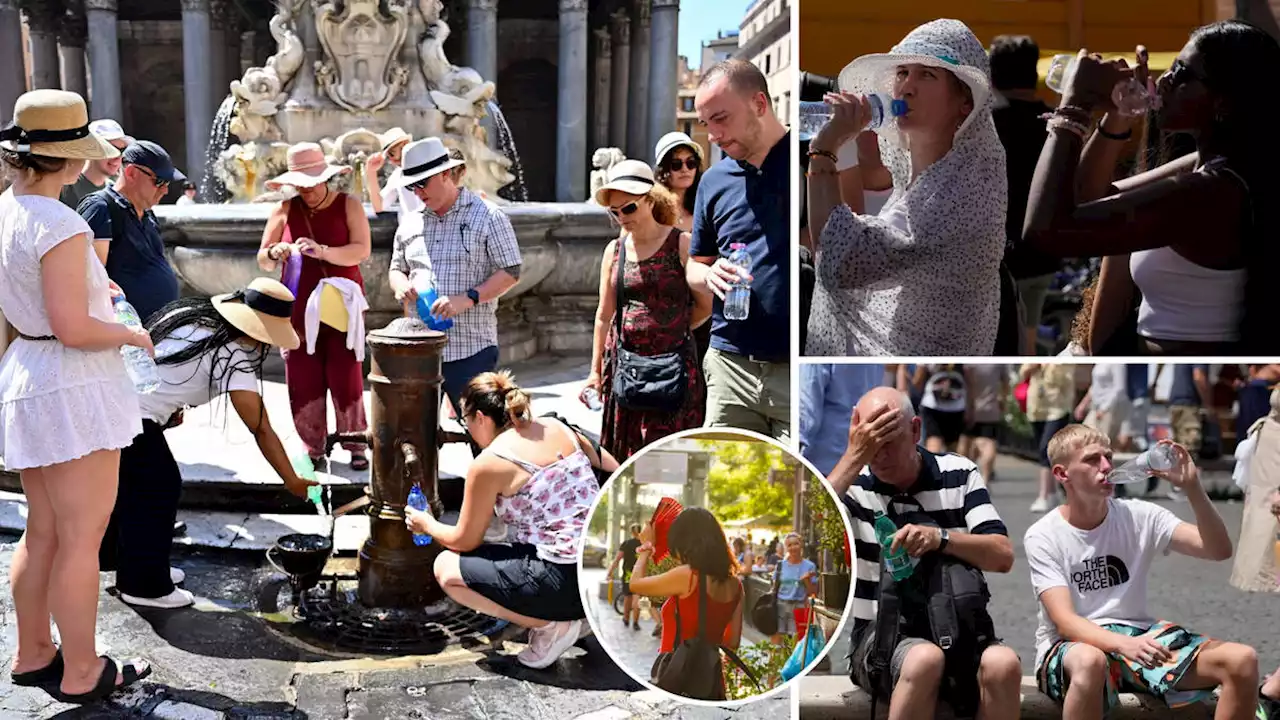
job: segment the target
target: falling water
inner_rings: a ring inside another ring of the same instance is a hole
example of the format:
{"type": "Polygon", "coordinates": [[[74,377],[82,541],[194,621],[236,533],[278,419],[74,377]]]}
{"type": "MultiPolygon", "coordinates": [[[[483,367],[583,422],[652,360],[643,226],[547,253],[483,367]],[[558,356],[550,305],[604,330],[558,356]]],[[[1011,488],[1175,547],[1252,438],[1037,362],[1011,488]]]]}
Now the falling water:
{"type": "Polygon", "coordinates": [[[229,94],[220,105],[211,125],[209,140],[205,155],[205,171],[200,188],[200,195],[203,201],[209,203],[221,203],[226,201],[229,194],[215,171],[215,167],[219,160],[221,153],[227,148],[230,135],[230,126],[235,105],[235,98],[229,94]]]}
{"type": "Polygon", "coordinates": [[[496,100],[489,100],[487,106],[488,113],[494,119],[494,124],[503,153],[511,160],[512,164],[510,169],[515,179],[498,191],[500,197],[513,202],[528,202],[528,193],[525,184],[522,166],[511,130],[496,100]]]}

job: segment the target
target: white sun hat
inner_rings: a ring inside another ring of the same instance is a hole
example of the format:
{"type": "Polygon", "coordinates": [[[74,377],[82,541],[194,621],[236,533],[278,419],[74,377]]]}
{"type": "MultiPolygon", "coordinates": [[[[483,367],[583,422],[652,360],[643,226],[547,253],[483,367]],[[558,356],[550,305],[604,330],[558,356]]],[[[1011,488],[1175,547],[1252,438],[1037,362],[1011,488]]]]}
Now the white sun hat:
{"type": "Polygon", "coordinates": [[[947,70],[968,86],[972,92],[974,110],[962,125],[958,134],[962,133],[974,118],[989,110],[992,99],[989,58],[984,46],[964,23],[951,19],[938,19],[917,27],[887,53],[865,55],[854,60],[841,71],[837,82],[841,91],[859,94],[880,93],[892,94],[897,68],[902,65],[919,64],[947,70]]]}

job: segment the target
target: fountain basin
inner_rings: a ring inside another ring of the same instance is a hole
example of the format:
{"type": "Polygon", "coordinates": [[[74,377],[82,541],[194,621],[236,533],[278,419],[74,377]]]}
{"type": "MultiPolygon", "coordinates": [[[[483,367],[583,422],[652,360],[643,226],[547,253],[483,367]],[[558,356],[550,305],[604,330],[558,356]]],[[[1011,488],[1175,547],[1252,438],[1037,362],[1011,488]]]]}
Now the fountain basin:
{"type": "Polygon", "coordinates": [[[332,552],[333,547],[331,539],[323,535],[295,533],[281,536],[267,553],[268,560],[274,565],[278,564],[278,568],[293,577],[319,576],[332,552]]]}
{"type": "MultiPolygon", "coordinates": [[[[520,361],[541,352],[590,352],[602,254],[608,242],[620,234],[605,209],[585,203],[520,203],[502,206],[516,233],[524,263],[519,283],[499,301],[498,313],[501,362],[520,361]]],[[[155,207],[169,259],[183,284],[183,295],[212,296],[245,287],[254,278],[268,275],[257,266],[256,257],[263,230],[275,205],[265,204],[204,204],[155,207]]],[[[379,328],[402,313],[386,280],[397,223],[396,213],[369,213],[373,253],[361,266],[370,308],[366,325],[379,328]]]]}

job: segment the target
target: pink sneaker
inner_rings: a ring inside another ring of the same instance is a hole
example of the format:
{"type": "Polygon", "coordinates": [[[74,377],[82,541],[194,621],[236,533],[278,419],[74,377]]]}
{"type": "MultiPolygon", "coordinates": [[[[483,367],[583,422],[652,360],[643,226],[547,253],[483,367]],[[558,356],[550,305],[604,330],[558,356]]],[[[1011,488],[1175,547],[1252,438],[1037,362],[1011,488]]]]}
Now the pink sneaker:
{"type": "Polygon", "coordinates": [[[583,620],[553,622],[543,627],[530,630],[529,645],[516,658],[525,666],[535,669],[545,668],[552,664],[578,640],[583,620]]]}

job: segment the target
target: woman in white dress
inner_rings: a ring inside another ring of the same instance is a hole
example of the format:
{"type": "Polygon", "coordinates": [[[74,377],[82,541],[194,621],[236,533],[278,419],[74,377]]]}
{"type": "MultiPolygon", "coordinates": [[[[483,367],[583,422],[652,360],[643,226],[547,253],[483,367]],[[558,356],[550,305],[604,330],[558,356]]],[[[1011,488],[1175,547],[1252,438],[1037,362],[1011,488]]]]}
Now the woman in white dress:
{"type": "Polygon", "coordinates": [[[40,687],[61,702],[92,703],[148,675],[152,668],[142,660],[122,664],[96,654],[95,630],[99,583],[97,550],[117,493],[119,452],[142,429],[138,402],[119,351],[126,344],[153,351],[148,333],[114,322],[107,274],[90,246],[90,228],[79,216],[57,200],[61,189],[76,180],[85,161],[115,157],[119,151],[89,133],[86,108],[79,94],[41,89],[19,97],[12,123],[0,132],[0,159],[13,184],[0,198],[0,309],[20,334],[0,362],[0,453],[8,470],[19,471],[28,506],[27,525],[12,559],[10,579],[18,625],[18,649],[11,666],[13,684],[40,687]],[[50,615],[60,630],[61,650],[53,644],[50,615]]]}

